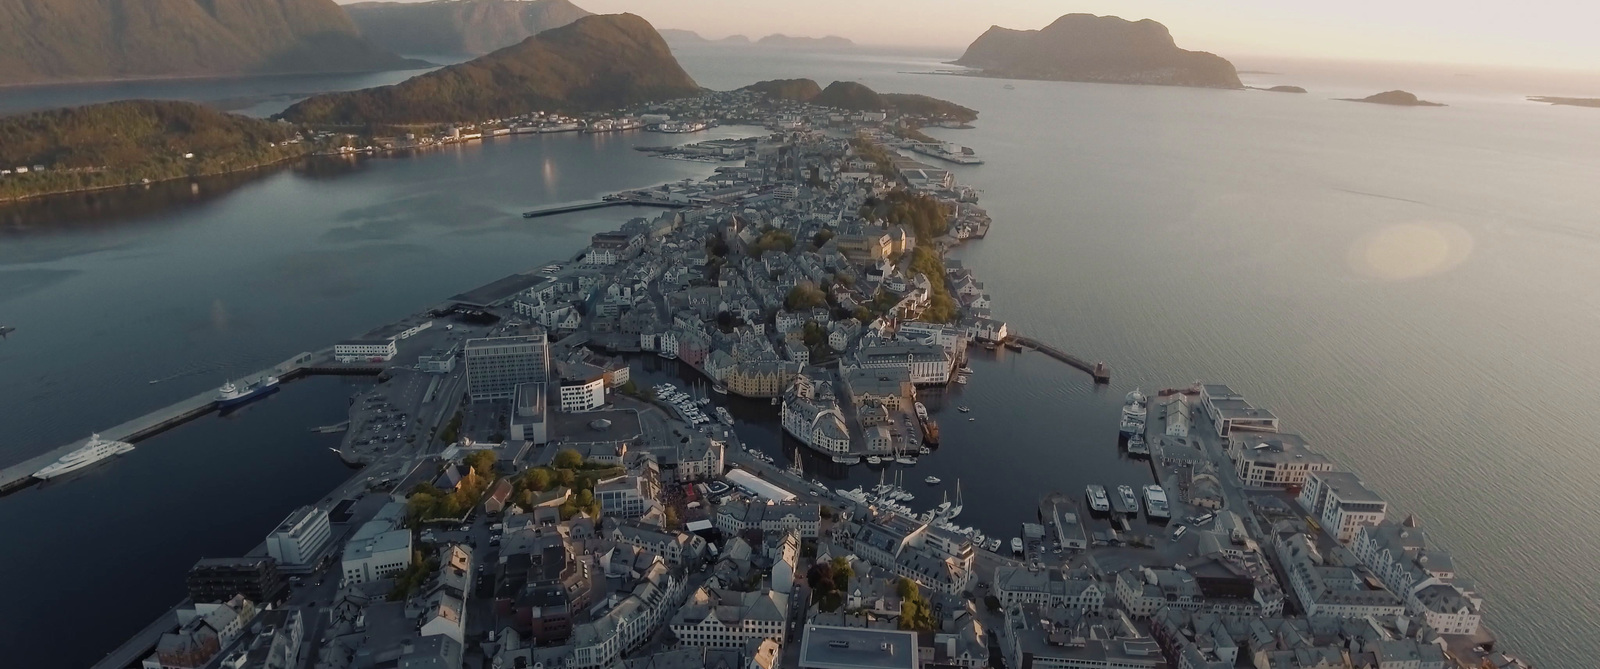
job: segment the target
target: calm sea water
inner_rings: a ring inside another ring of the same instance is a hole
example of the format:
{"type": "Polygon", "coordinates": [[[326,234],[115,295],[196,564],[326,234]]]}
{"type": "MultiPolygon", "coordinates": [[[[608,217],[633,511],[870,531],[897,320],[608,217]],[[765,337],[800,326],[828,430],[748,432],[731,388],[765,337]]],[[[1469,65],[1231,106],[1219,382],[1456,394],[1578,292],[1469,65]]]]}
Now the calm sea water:
{"type": "MultiPolygon", "coordinates": [[[[701,84],[724,89],[768,78],[857,79],[881,91],[930,93],[982,110],[978,129],[935,133],[981,152],[987,165],[955,168],[961,180],[982,188],[997,225],[989,238],[957,252],[987,282],[999,313],[1022,331],[1114,367],[1113,386],[1096,391],[1083,375],[1029,356],[979,357],[976,378],[945,403],[971,405],[973,422],[945,417],[946,446],[913,471],[963,481],[969,524],[1008,538],[1044,491],[1079,492],[1086,482],[1134,483],[1149,470],[1114,455],[1115,407],[1128,389],[1184,385],[1196,379],[1227,382],[1363,477],[1404,512],[1416,512],[1488,598],[1490,622],[1511,646],[1547,666],[1578,666],[1599,654],[1600,542],[1582,523],[1600,503],[1594,442],[1600,416],[1581,405],[1600,390],[1600,360],[1585,336],[1600,324],[1599,208],[1600,111],[1526,104],[1521,95],[1586,92],[1436,71],[1369,70],[1294,63],[1264,64],[1248,83],[1305,85],[1309,95],[1033,82],[926,75],[944,58],[881,54],[793,54],[712,48],[682,49],[678,56],[701,84]],[[1452,106],[1429,109],[1390,108],[1333,101],[1398,86],[1452,106]]],[[[312,171],[280,172],[259,181],[153,193],[154,200],[68,205],[12,217],[0,244],[0,322],[20,327],[0,350],[1,431],[0,463],[18,459],[298,352],[362,330],[502,275],[568,254],[621,219],[612,212],[530,224],[515,216],[529,206],[705,173],[704,166],[647,159],[629,149],[660,135],[605,138],[538,138],[312,171]],[[54,232],[30,226],[42,216],[72,220],[54,232]]],[[[207,543],[175,522],[148,526],[189,544],[160,557],[136,549],[98,563],[123,579],[175,575],[81,643],[92,660],[171,602],[181,586],[171,580],[201,554],[233,550],[272,523],[270,512],[232,542],[207,543]]],[[[93,479],[0,499],[0,526],[53,551],[105,551],[106,542],[76,530],[83,514],[113,514],[111,507],[66,508],[35,499],[109,489],[93,479]]],[[[197,460],[173,463],[159,494],[199,497],[219,465],[197,460]]],[[[95,475],[147,485],[135,463],[181,449],[151,443],[95,475]]],[[[37,633],[5,635],[0,652],[30,653],[20,639],[48,637],[61,627],[27,628],[33,612],[0,615],[37,633]]],[[[311,500],[329,485],[284,490],[283,510],[311,500]]],[[[746,437],[766,449],[782,448],[775,430],[752,424],[746,437]]],[[[147,492],[130,496],[114,509],[161,508],[147,492]]],[[[204,422],[160,437],[174,441],[203,439],[204,422]]],[[[310,448],[274,457],[327,464],[310,448]]],[[[876,479],[859,467],[840,486],[876,479]]],[[[769,409],[753,403],[735,407],[748,417],[769,409]]]]}

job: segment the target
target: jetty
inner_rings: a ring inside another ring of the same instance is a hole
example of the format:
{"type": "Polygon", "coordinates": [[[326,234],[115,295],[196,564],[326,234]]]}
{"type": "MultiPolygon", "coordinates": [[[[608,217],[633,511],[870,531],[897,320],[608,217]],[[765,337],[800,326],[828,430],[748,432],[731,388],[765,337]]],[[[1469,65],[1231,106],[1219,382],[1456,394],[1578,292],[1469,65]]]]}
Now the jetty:
{"type": "MultiPolygon", "coordinates": [[[[209,389],[203,392],[100,432],[101,437],[108,440],[135,443],[210,413],[216,409],[217,389],[209,389]]],[[[32,474],[87,443],[87,438],[78,439],[13,465],[0,469],[0,495],[11,492],[38,482],[32,474]]],[[[234,380],[242,384],[255,383],[267,376],[276,376],[283,380],[292,379],[305,374],[310,362],[316,357],[310,353],[303,353],[272,367],[234,380]]]]}
{"type": "Polygon", "coordinates": [[[610,199],[594,200],[555,206],[524,212],[521,217],[528,219],[611,207],[628,206],[636,206],[657,207],[673,209],[686,208],[690,204],[655,200],[624,198],[614,198],[610,199]]]}
{"type": "Polygon", "coordinates": [[[1031,349],[1052,357],[1091,375],[1097,384],[1105,384],[1110,382],[1110,367],[1103,362],[1092,363],[1026,336],[1014,335],[1010,340],[1024,348],[1031,349]]]}

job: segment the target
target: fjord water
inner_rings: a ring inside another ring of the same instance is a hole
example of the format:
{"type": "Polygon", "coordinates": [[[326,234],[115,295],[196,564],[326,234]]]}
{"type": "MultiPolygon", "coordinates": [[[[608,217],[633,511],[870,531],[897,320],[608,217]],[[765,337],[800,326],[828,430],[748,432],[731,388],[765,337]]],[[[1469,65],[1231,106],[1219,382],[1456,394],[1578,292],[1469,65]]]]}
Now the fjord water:
{"type": "MultiPolygon", "coordinates": [[[[968,522],[997,537],[1011,537],[1044,491],[1080,492],[1085,483],[1134,483],[1149,470],[1115,456],[1116,406],[1125,391],[1183,385],[1197,379],[1228,383],[1364,478],[1401,510],[1416,513],[1488,599],[1489,621],[1508,645],[1545,666],[1580,666],[1600,652],[1592,631],[1600,617],[1600,541],[1586,524],[1600,500],[1593,443],[1600,417],[1583,403],[1600,389],[1600,358],[1587,343],[1600,324],[1599,195],[1600,110],[1535,106],[1520,96],[1569,91],[1497,89],[1447,77],[1411,80],[1391,70],[1337,77],[1284,65],[1247,83],[1305,85],[1310,95],[1017,81],[927,75],[939,59],[889,54],[829,54],[698,47],[678,51],[685,66],[704,86],[729,88],[768,78],[858,79],[879,91],[928,93],[982,110],[976,129],[932,132],[980,151],[986,165],[955,168],[960,180],[982,188],[995,231],[956,253],[986,282],[999,315],[1026,333],[1113,367],[1113,386],[1095,390],[1081,374],[1032,354],[979,356],[974,381],[944,400],[945,446],[907,475],[962,479],[968,522]],[[1335,101],[1399,86],[1451,107],[1412,110],[1335,101]],[[971,423],[946,409],[971,405],[971,423]]],[[[704,166],[647,159],[629,149],[660,135],[520,140],[231,183],[223,194],[164,192],[160,207],[136,202],[70,210],[74,224],[49,231],[38,220],[0,236],[0,323],[21,328],[0,346],[0,463],[10,462],[221,382],[226,372],[252,370],[443,299],[458,291],[568,254],[627,215],[613,211],[527,224],[517,210],[707,172],[704,166]]],[[[75,515],[110,511],[30,503],[28,496],[104,491],[98,478],[0,499],[0,526],[19,536],[78,532],[75,515]],[[23,524],[8,508],[48,517],[23,524]]],[[[243,548],[182,529],[178,519],[149,531],[187,545],[158,556],[132,549],[97,563],[125,578],[179,573],[198,556],[243,548]]],[[[92,661],[181,595],[181,582],[168,582],[81,643],[92,661]]],[[[189,512],[226,518],[230,506],[189,482],[218,474],[204,461],[173,462],[160,494],[195,498],[189,512]]],[[[24,653],[65,626],[32,626],[46,608],[70,625],[72,607],[52,603],[0,615],[18,633],[0,638],[0,652],[24,653]]],[[[94,473],[105,478],[150,476],[132,463],[205,431],[191,425],[94,473]]],[[[37,543],[53,551],[106,549],[92,537],[37,543]]],[[[776,449],[777,433],[754,425],[741,428],[763,448],[776,449]]],[[[272,455],[322,467],[321,454],[285,448],[272,455]]],[[[42,580],[75,578],[45,562],[31,565],[42,580]]],[[[284,511],[318,495],[285,489],[284,511]]],[[[132,492],[117,507],[161,507],[132,492]]],[[[856,467],[839,488],[877,478],[856,467]]]]}

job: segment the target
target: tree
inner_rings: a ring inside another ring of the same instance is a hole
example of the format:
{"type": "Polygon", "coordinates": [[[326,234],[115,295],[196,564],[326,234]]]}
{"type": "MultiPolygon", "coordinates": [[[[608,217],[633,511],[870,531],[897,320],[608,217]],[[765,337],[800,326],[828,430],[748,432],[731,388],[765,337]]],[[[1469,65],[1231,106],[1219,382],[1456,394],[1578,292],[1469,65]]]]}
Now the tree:
{"type": "Polygon", "coordinates": [[[903,599],[914,599],[920,596],[920,590],[918,585],[913,581],[908,578],[901,577],[897,584],[897,594],[903,599]]]}
{"type": "Polygon", "coordinates": [[[804,343],[809,347],[816,347],[821,345],[827,341],[828,334],[826,329],[814,321],[806,321],[802,330],[802,338],[804,343]]]}
{"type": "Polygon", "coordinates": [[[805,310],[826,305],[827,301],[827,294],[815,284],[807,281],[800,283],[793,288],[786,297],[785,302],[786,308],[791,311],[805,310]]]}
{"type": "Polygon", "coordinates": [[[556,454],[553,460],[553,466],[559,469],[565,469],[569,470],[576,469],[582,466],[583,462],[582,455],[574,449],[563,449],[556,454]]]}
{"type": "Polygon", "coordinates": [[[824,228],[817,233],[813,238],[812,243],[813,247],[819,249],[835,236],[834,232],[830,229],[824,228]]]}
{"type": "Polygon", "coordinates": [[[664,513],[664,520],[667,529],[676,529],[680,523],[679,516],[676,507],[672,506],[667,506],[664,513]]]}
{"type": "Polygon", "coordinates": [[[552,478],[550,470],[545,468],[540,467],[531,469],[524,473],[521,479],[522,487],[528,490],[540,492],[548,490],[552,483],[552,478]]]}
{"type": "Polygon", "coordinates": [[[849,586],[849,580],[854,576],[850,561],[844,557],[835,557],[832,561],[831,567],[832,567],[833,580],[838,591],[843,592],[847,591],[849,586]]]}
{"type": "Polygon", "coordinates": [[[491,476],[494,472],[497,457],[493,450],[478,450],[465,457],[464,462],[478,475],[486,477],[491,476]]]}

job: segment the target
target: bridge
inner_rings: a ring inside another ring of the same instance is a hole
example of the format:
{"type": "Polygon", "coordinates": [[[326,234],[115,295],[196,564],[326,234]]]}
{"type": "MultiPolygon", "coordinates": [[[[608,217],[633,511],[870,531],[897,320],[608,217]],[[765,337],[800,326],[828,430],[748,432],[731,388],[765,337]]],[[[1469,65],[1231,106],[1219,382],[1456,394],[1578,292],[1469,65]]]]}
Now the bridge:
{"type": "Polygon", "coordinates": [[[1083,359],[1031,338],[1014,334],[1010,340],[1023,347],[1034,350],[1061,361],[1071,366],[1090,374],[1096,384],[1105,384],[1110,382],[1110,367],[1103,362],[1091,363],[1083,359]]]}
{"type": "Polygon", "coordinates": [[[603,208],[623,206],[644,206],[676,209],[689,207],[688,203],[678,203],[653,200],[631,199],[609,199],[607,200],[595,200],[556,206],[524,212],[523,218],[535,218],[603,208]]]}

